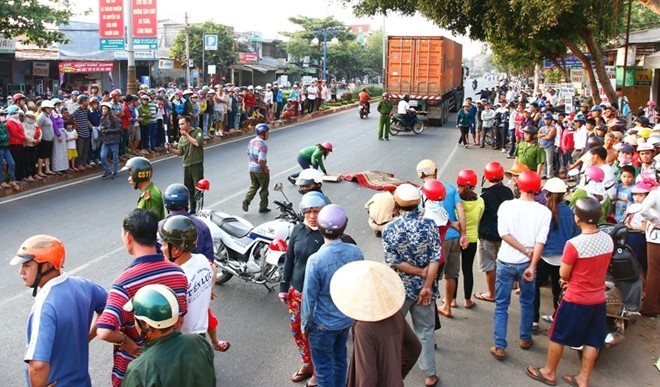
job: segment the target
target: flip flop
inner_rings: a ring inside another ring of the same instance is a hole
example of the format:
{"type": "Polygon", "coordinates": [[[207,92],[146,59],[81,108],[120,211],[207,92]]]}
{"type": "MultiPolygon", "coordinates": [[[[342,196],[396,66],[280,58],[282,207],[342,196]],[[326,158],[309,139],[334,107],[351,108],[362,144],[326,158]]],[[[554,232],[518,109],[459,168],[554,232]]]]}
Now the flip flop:
{"type": "Polygon", "coordinates": [[[547,385],[552,386],[556,386],[556,381],[552,381],[545,378],[540,371],[541,367],[535,368],[528,365],[525,370],[526,374],[531,378],[547,385]],[[531,372],[530,369],[534,371],[534,373],[531,372]]]}
{"type": "Polygon", "coordinates": [[[572,386],[578,387],[577,386],[579,385],[575,377],[577,376],[575,375],[563,375],[562,378],[563,381],[572,386]]]}
{"type": "Polygon", "coordinates": [[[229,350],[231,346],[231,344],[227,341],[220,340],[218,341],[212,345],[213,349],[220,352],[225,352],[229,350]]]}
{"type": "Polygon", "coordinates": [[[486,298],[484,295],[484,293],[475,293],[474,296],[476,299],[488,302],[495,302],[495,299],[486,298]]]}
{"type": "Polygon", "coordinates": [[[313,376],[313,372],[307,372],[303,373],[299,372],[302,370],[298,370],[291,378],[291,381],[296,383],[310,378],[313,376]]]}

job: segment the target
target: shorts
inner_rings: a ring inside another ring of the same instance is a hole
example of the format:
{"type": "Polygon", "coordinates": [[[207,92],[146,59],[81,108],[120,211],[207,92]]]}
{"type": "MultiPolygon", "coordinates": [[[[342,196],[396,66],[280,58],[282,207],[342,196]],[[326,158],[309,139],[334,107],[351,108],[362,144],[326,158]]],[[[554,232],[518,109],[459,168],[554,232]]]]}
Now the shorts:
{"type": "Polygon", "coordinates": [[[141,141],[141,134],[140,127],[137,125],[132,125],[128,127],[129,142],[137,141],[141,141]]]}
{"type": "Polygon", "coordinates": [[[220,112],[216,112],[216,122],[224,124],[225,123],[226,113],[223,111],[218,111],[220,112]]]}
{"type": "Polygon", "coordinates": [[[74,159],[78,157],[78,154],[77,149],[69,149],[67,150],[68,160],[70,160],[74,159]]]}
{"type": "Polygon", "coordinates": [[[445,279],[450,278],[458,278],[459,276],[461,263],[460,261],[461,253],[460,238],[455,238],[453,239],[445,240],[442,245],[442,252],[445,258],[445,262],[443,270],[445,279]]]}
{"type": "Polygon", "coordinates": [[[478,247],[479,257],[479,270],[482,272],[490,272],[496,270],[496,265],[497,255],[501,246],[502,241],[494,241],[480,238],[478,247]]]}
{"type": "Polygon", "coordinates": [[[565,301],[562,301],[557,310],[554,319],[550,332],[550,339],[556,343],[573,347],[579,347],[584,345],[596,348],[603,348],[607,332],[606,307],[606,303],[591,305],[581,305],[565,301]]]}
{"type": "Polygon", "coordinates": [[[53,141],[45,141],[43,140],[39,143],[38,148],[38,158],[41,159],[50,159],[52,155],[53,147],[53,141]]]}

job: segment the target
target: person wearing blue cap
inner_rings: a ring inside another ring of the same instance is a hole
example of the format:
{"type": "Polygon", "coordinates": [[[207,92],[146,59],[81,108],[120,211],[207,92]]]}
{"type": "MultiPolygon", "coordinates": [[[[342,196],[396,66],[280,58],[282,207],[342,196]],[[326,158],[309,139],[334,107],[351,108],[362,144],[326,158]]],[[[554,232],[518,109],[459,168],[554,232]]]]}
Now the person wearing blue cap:
{"type": "Polygon", "coordinates": [[[543,177],[548,179],[554,176],[554,164],[555,146],[555,142],[557,135],[557,128],[555,124],[553,115],[550,113],[546,113],[544,117],[544,125],[539,128],[538,136],[539,144],[544,151],[546,156],[546,172],[543,177]]]}

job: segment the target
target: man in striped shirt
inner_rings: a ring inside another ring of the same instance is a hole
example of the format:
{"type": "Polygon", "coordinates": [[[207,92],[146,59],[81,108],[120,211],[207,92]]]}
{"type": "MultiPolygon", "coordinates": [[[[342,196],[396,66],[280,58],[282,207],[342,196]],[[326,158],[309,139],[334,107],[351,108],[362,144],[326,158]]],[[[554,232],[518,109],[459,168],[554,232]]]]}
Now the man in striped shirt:
{"type": "Polygon", "coordinates": [[[79,105],[72,113],[74,121],[74,125],[77,131],[78,137],[76,144],[78,156],[77,163],[79,168],[84,168],[91,169],[92,167],[88,164],[90,154],[91,142],[91,130],[89,126],[88,115],[89,101],[88,97],[84,95],[80,95],[77,100],[79,105]]]}
{"type": "Polygon", "coordinates": [[[148,104],[151,116],[150,117],[148,126],[149,128],[149,148],[153,151],[157,144],[157,131],[158,127],[157,124],[158,108],[158,104],[155,98],[156,94],[154,89],[149,89],[147,93],[149,97],[149,101],[148,104]]]}
{"type": "Polygon", "coordinates": [[[170,287],[176,294],[179,301],[179,320],[177,327],[183,325],[183,317],[187,311],[187,304],[186,293],[188,285],[186,276],[180,267],[164,259],[162,255],[158,253],[156,247],[158,224],[158,220],[152,212],[142,209],[135,209],[124,218],[122,228],[122,240],[127,252],[135,258],[128,268],[116,278],[108,295],[105,309],[97,321],[97,335],[102,339],[114,344],[114,361],[112,373],[112,387],[121,387],[129,363],[140,354],[144,340],[136,330],[134,317],[132,312],[126,312],[122,308],[135,294],[141,288],[150,284],[160,284],[170,287]]]}

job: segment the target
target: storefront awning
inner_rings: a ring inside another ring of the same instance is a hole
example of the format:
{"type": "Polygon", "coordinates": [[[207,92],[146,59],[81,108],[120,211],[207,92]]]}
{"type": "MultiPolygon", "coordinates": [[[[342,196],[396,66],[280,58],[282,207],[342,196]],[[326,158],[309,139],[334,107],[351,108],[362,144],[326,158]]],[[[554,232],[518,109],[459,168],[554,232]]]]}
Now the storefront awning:
{"type": "Polygon", "coordinates": [[[642,59],[640,65],[641,66],[648,69],[660,69],[660,51],[658,51],[650,55],[645,55],[642,59]]]}
{"type": "Polygon", "coordinates": [[[260,65],[244,64],[238,63],[231,66],[233,67],[233,68],[238,70],[249,71],[257,71],[265,74],[272,71],[273,72],[277,70],[277,68],[275,68],[268,66],[260,65]]]}

